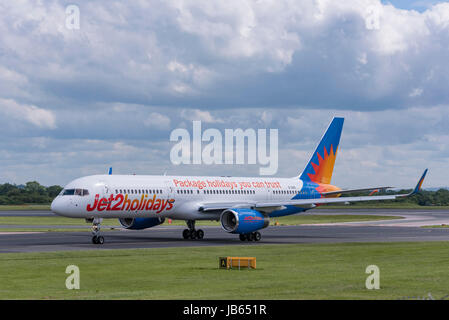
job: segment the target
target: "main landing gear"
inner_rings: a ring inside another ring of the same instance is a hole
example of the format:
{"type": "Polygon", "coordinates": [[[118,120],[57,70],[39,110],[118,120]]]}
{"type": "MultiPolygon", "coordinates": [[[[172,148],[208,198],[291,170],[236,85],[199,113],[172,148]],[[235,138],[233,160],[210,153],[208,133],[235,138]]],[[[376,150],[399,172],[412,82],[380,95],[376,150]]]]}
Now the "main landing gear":
{"type": "Polygon", "coordinates": [[[186,221],[188,229],[183,230],[183,238],[186,239],[193,239],[191,240],[198,239],[203,239],[204,235],[204,231],[200,229],[196,230],[195,229],[195,220],[188,220],[186,221]]]}
{"type": "Polygon", "coordinates": [[[92,222],[92,235],[93,235],[92,239],[92,243],[95,244],[103,244],[104,242],[104,237],[100,235],[100,226],[102,219],[103,218],[94,218],[92,222]]]}
{"type": "Polygon", "coordinates": [[[261,236],[260,232],[256,232],[258,231],[250,233],[244,234],[240,234],[239,237],[241,241],[259,241],[261,240],[261,236]]]}

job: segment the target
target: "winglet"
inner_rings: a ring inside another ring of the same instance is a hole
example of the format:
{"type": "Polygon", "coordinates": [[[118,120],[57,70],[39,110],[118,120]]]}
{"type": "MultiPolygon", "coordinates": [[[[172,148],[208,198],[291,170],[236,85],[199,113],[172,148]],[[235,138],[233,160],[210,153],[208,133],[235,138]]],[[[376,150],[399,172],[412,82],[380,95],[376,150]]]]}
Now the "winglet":
{"type": "Polygon", "coordinates": [[[419,192],[421,189],[422,184],[427,173],[428,169],[425,169],[424,173],[423,174],[417,184],[415,188],[411,194],[415,194],[419,192]]]}
{"type": "Polygon", "coordinates": [[[112,175],[112,167],[110,167],[109,170],[108,174],[111,175],[112,175]]]}

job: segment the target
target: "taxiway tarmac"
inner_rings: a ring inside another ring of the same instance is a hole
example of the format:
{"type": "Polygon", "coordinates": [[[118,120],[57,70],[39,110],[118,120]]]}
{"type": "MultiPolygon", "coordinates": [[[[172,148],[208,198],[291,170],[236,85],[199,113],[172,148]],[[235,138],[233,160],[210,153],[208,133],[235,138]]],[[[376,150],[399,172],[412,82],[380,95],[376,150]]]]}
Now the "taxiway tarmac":
{"type": "MultiPolygon", "coordinates": [[[[306,214],[352,214],[356,215],[365,214],[402,216],[404,219],[367,222],[358,222],[331,224],[291,226],[271,226],[265,229],[261,230],[262,238],[261,242],[241,242],[237,235],[225,233],[220,227],[201,227],[205,232],[205,238],[201,240],[184,240],[181,235],[184,227],[163,225],[149,229],[136,231],[119,229],[102,233],[106,242],[102,245],[92,245],[90,232],[86,231],[81,232],[74,229],[74,232],[48,232],[26,233],[5,232],[0,235],[0,252],[25,252],[83,250],[123,249],[144,248],[183,247],[203,246],[278,244],[325,243],[360,242],[412,241],[449,241],[449,228],[422,228],[421,225],[432,225],[449,224],[449,210],[375,210],[369,209],[353,210],[332,210],[328,209],[311,211],[306,214]]],[[[47,226],[49,230],[57,226],[47,226]]]]}

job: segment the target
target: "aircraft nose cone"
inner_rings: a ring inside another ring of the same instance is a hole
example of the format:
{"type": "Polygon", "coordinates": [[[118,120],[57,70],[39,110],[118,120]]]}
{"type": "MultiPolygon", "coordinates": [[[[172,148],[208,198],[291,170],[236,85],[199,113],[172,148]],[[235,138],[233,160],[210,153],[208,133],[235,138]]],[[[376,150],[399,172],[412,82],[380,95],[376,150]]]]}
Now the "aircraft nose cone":
{"type": "Polygon", "coordinates": [[[51,210],[53,213],[60,214],[62,210],[61,200],[58,197],[54,199],[51,204],[51,210]]]}

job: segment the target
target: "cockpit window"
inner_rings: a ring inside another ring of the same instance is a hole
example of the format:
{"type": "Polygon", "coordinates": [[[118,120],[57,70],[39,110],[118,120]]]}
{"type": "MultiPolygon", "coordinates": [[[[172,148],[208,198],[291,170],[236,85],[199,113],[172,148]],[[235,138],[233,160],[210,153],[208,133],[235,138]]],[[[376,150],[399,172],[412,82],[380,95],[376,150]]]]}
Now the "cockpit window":
{"type": "Polygon", "coordinates": [[[62,196],[71,195],[84,196],[89,195],[89,191],[86,189],[64,189],[61,193],[62,196]]]}

